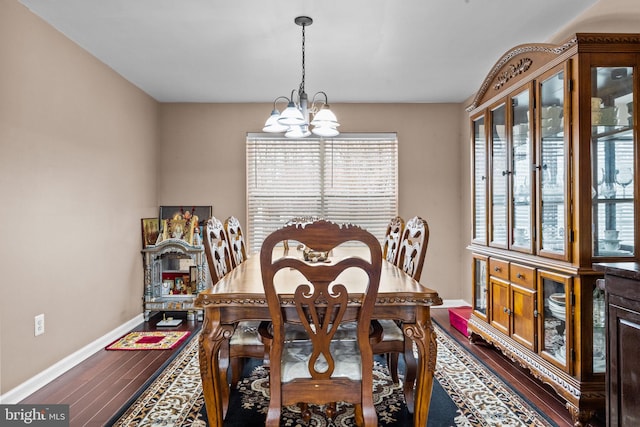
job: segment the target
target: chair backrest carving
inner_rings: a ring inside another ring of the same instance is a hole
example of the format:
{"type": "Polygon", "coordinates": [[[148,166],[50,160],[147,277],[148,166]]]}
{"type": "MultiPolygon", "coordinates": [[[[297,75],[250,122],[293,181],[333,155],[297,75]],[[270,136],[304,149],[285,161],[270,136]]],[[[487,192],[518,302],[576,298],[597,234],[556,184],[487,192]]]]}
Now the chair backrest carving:
{"type": "Polygon", "coordinates": [[[225,220],[224,227],[228,241],[231,255],[232,267],[236,267],[246,260],[247,256],[245,242],[242,228],[238,219],[234,216],[230,216],[225,220]]]}
{"type": "Polygon", "coordinates": [[[419,216],[415,216],[406,222],[405,227],[401,241],[396,265],[416,280],[419,280],[421,275],[428,245],[429,237],[429,228],[427,222],[419,216]]]}
{"type": "Polygon", "coordinates": [[[300,403],[324,403],[342,401],[351,402],[363,408],[367,425],[375,425],[377,420],[372,401],[372,379],[373,356],[370,341],[370,323],[379,287],[382,259],[382,250],[378,239],[367,231],[353,225],[342,225],[322,220],[309,223],[293,223],[270,234],[263,242],[260,255],[262,278],[273,326],[273,342],[270,355],[271,361],[282,360],[282,363],[271,363],[270,370],[271,403],[267,420],[270,425],[274,411],[278,419],[281,405],[300,403]],[[327,252],[347,242],[359,242],[366,247],[371,260],[355,256],[324,262],[306,262],[299,256],[284,256],[274,260],[273,249],[284,240],[297,241],[316,251],[327,252]],[[309,339],[302,342],[285,341],[287,325],[303,326],[309,339]],[[288,290],[283,295],[276,290],[281,286],[278,273],[292,274],[292,269],[301,274],[295,286],[287,286],[288,290]],[[347,322],[355,334],[353,340],[331,341],[339,326],[347,322]],[[347,342],[356,349],[349,358],[350,375],[346,377],[339,347],[347,342]],[[353,284],[354,276],[351,272],[340,275],[347,270],[360,270],[357,286],[353,284]],[[304,358],[302,362],[291,356],[291,351],[304,358]],[[357,291],[349,291],[350,287],[358,286],[357,291]],[[329,387],[325,381],[333,381],[329,387]]]}
{"type": "Polygon", "coordinates": [[[396,265],[400,244],[405,225],[404,219],[397,215],[389,221],[383,243],[383,257],[388,261],[396,265]]]}
{"type": "Polygon", "coordinates": [[[204,243],[206,257],[213,284],[215,284],[232,269],[231,258],[229,250],[229,246],[222,222],[213,216],[207,220],[204,228],[203,245],[204,243]]]}

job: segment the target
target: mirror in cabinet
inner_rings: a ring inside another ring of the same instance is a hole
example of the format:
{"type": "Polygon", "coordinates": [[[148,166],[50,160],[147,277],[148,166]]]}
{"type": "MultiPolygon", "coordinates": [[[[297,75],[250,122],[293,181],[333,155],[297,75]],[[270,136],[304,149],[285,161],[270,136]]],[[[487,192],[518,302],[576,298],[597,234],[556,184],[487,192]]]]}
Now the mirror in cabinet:
{"type": "Polygon", "coordinates": [[[593,253],[595,257],[632,257],[635,253],[635,218],[634,183],[636,156],[635,155],[633,107],[633,67],[591,67],[592,84],[591,111],[593,226],[593,253]]]}
{"type": "Polygon", "coordinates": [[[511,181],[512,189],[511,204],[512,208],[511,217],[512,234],[511,241],[512,249],[532,252],[532,192],[531,179],[533,161],[532,156],[532,146],[530,120],[532,116],[530,97],[531,90],[527,89],[511,97],[511,134],[512,138],[511,161],[511,181]]]}
{"type": "Polygon", "coordinates": [[[502,104],[490,111],[491,131],[491,169],[490,194],[491,204],[490,208],[491,222],[491,245],[499,247],[507,248],[508,192],[508,177],[509,173],[506,128],[506,106],[502,104]]]}
{"type": "Polygon", "coordinates": [[[539,286],[541,298],[540,307],[542,329],[540,346],[542,356],[563,369],[567,369],[567,359],[570,349],[568,343],[572,342],[568,335],[570,331],[570,318],[572,314],[571,277],[544,271],[539,271],[539,286]]]}
{"type": "Polygon", "coordinates": [[[565,142],[565,123],[564,116],[565,94],[565,74],[564,70],[543,79],[539,86],[539,96],[540,102],[538,127],[540,136],[539,151],[539,162],[536,166],[538,174],[539,189],[538,208],[539,252],[544,255],[559,258],[566,258],[567,252],[565,233],[567,229],[566,212],[567,207],[565,179],[566,175],[567,149],[565,142]]]}

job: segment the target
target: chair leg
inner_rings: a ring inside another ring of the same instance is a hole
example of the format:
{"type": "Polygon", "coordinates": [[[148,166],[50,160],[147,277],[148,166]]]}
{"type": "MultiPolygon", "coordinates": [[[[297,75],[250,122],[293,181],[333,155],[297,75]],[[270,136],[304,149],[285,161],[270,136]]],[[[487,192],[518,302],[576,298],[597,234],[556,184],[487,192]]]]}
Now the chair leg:
{"type": "Polygon", "coordinates": [[[268,410],[266,419],[265,423],[265,427],[280,427],[280,408],[273,407],[271,404],[268,410]]]}
{"type": "Polygon", "coordinates": [[[414,412],[414,395],[413,395],[417,373],[417,362],[414,356],[413,349],[413,341],[409,338],[405,336],[404,347],[404,356],[405,366],[404,391],[405,400],[408,410],[412,415],[414,412]]]}
{"type": "Polygon", "coordinates": [[[231,385],[234,389],[241,378],[244,366],[244,358],[237,357],[232,358],[230,363],[231,367],[231,385]]]}
{"type": "Polygon", "coordinates": [[[327,416],[332,422],[337,414],[336,406],[336,402],[332,402],[328,404],[325,410],[326,417],[327,416]]]}
{"type": "Polygon", "coordinates": [[[306,425],[310,425],[309,424],[311,417],[311,412],[308,407],[308,404],[304,403],[298,403],[298,407],[300,408],[301,412],[301,416],[306,425]]]}
{"type": "Polygon", "coordinates": [[[355,424],[360,427],[364,425],[364,419],[363,415],[362,406],[361,404],[356,404],[354,408],[354,412],[355,424]]]}
{"type": "Polygon", "coordinates": [[[387,362],[389,370],[392,380],[394,384],[399,384],[398,365],[399,358],[399,354],[397,353],[388,353],[387,356],[387,362]]]}

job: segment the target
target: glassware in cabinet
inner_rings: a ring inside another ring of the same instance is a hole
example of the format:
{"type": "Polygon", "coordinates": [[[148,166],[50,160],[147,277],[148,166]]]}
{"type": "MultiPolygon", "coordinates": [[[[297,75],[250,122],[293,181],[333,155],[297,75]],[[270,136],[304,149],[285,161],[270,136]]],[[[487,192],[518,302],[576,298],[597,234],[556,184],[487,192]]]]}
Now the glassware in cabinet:
{"type": "Polygon", "coordinates": [[[565,183],[567,156],[566,152],[564,111],[565,97],[565,84],[564,71],[560,71],[543,80],[540,84],[539,132],[540,136],[538,173],[539,191],[539,249],[541,254],[559,257],[566,257],[566,243],[565,232],[567,227],[566,202],[566,187],[565,183]]]}
{"type": "Polygon", "coordinates": [[[491,190],[490,194],[491,202],[491,237],[491,245],[501,247],[507,247],[507,242],[508,206],[507,202],[508,198],[508,177],[509,173],[506,128],[506,106],[502,104],[490,112],[491,124],[491,190]]]}
{"type": "Polygon", "coordinates": [[[512,230],[511,247],[521,249],[528,252],[532,252],[532,188],[531,184],[532,146],[530,123],[531,111],[530,90],[526,89],[511,98],[511,133],[512,137],[511,176],[512,191],[511,202],[512,209],[511,216],[512,220],[511,224],[512,230]]]}
{"type": "MultiPolygon", "coordinates": [[[[606,369],[606,334],[605,327],[606,323],[605,318],[605,299],[604,284],[601,286],[594,286],[592,303],[593,323],[593,340],[592,344],[593,350],[593,373],[605,373],[606,369]]],[[[603,281],[605,279],[598,279],[603,281]]]]}
{"type": "Polygon", "coordinates": [[[571,287],[570,288],[571,278],[553,273],[541,271],[540,276],[541,314],[542,314],[541,349],[541,354],[547,359],[559,366],[566,369],[569,350],[570,337],[568,336],[570,323],[569,321],[572,314],[571,287]]]}
{"type": "Polygon", "coordinates": [[[473,258],[473,274],[474,310],[477,314],[486,321],[487,320],[488,300],[488,258],[484,256],[474,255],[473,258]]]}
{"type": "Polygon", "coordinates": [[[595,257],[633,257],[635,253],[635,213],[634,204],[635,151],[633,119],[633,67],[591,67],[592,84],[591,111],[592,167],[593,225],[593,253],[595,257]]]}

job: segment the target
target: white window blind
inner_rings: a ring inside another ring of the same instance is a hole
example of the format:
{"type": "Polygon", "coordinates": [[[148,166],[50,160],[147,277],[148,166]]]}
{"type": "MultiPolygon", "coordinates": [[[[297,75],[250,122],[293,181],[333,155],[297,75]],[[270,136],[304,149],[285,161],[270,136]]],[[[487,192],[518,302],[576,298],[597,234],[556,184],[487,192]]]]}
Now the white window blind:
{"type": "Polygon", "coordinates": [[[262,242],[266,236],[295,217],[315,216],[341,223],[352,223],[363,227],[382,240],[389,220],[397,215],[398,195],[398,151],[396,134],[342,134],[332,139],[310,138],[293,140],[268,134],[248,134],[246,147],[247,177],[247,230],[249,249],[254,252],[259,250],[262,242]]]}

